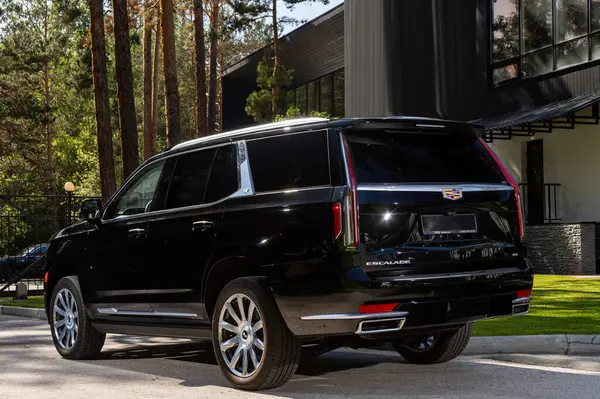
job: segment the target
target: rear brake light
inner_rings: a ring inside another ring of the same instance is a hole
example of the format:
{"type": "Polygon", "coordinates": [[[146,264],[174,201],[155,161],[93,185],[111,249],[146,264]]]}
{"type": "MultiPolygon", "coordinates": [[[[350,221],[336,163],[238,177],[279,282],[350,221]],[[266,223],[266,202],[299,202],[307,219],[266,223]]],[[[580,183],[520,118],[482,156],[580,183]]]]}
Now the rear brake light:
{"type": "Polygon", "coordinates": [[[531,295],[532,290],[530,289],[526,290],[521,290],[517,291],[517,297],[518,299],[525,298],[529,298],[531,295]]]}
{"type": "Polygon", "coordinates": [[[360,312],[361,314],[370,313],[381,313],[390,312],[394,310],[398,305],[398,303],[389,303],[385,304],[360,305],[360,312]]]}
{"type": "Polygon", "coordinates": [[[48,281],[48,272],[45,272],[44,277],[44,283],[47,283],[48,281]]]}
{"type": "Polygon", "coordinates": [[[524,236],[524,223],[523,212],[520,194],[518,185],[516,181],[509,172],[497,156],[493,151],[484,141],[481,137],[478,140],[487,151],[490,156],[494,161],[502,173],[505,180],[513,187],[515,194],[517,204],[517,208],[519,228],[519,235],[522,240],[524,236]]]}
{"type": "Polygon", "coordinates": [[[340,203],[337,203],[333,205],[333,213],[334,235],[334,239],[338,239],[342,232],[342,207],[340,203]]]}
{"type": "Polygon", "coordinates": [[[351,160],[351,155],[349,146],[345,138],[342,136],[343,149],[344,151],[346,166],[348,173],[349,182],[351,193],[352,221],[351,223],[353,227],[352,229],[348,229],[353,232],[353,236],[350,240],[350,245],[357,247],[359,246],[359,236],[358,213],[357,188],[357,181],[354,167],[351,160]]]}

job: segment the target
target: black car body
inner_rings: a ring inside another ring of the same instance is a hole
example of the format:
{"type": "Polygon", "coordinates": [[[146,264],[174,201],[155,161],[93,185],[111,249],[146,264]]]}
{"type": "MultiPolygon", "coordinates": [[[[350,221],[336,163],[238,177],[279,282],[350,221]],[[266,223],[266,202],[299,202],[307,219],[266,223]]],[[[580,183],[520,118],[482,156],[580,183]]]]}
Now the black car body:
{"type": "MultiPolygon", "coordinates": [[[[340,120],[308,119],[272,124],[212,136],[183,143],[144,162],[101,211],[54,235],[47,254],[46,301],[50,324],[67,317],[53,312],[57,306],[73,318],[85,307],[85,321],[96,333],[122,333],[194,338],[214,338],[218,360],[230,382],[244,389],[259,389],[282,384],[290,375],[267,379],[261,369],[284,366],[270,360],[269,348],[289,354],[293,364],[301,346],[327,349],[343,345],[370,346],[392,341],[403,356],[414,363],[431,363],[456,357],[468,343],[471,322],[485,318],[527,313],[534,272],[525,255],[521,207],[517,184],[480,137],[481,128],[464,123],[418,118],[377,118],[340,120]],[[56,284],[78,297],[78,310],[66,311],[56,284]],[[268,321],[271,335],[284,337],[276,344],[265,335],[252,335],[268,321]],[[69,277],[79,286],[59,284],[62,278],[69,277]],[[220,299],[225,291],[233,293],[229,299],[220,299]],[[234,338],[224,340],[231,329],[234,338]],[[452,357],[446,347],[454,348],[452,357]]],[[[78,358],[78,338],[53,327],[57,347],[63,356],[78,358]]]]}

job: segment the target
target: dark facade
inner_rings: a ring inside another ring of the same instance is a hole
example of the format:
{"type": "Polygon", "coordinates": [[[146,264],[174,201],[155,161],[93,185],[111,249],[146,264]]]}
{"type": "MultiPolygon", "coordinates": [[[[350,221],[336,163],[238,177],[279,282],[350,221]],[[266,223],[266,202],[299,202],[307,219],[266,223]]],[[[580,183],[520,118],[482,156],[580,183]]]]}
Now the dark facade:
{"type": "MultiPolygon", "coordinates": [[[[286,67],[294,69],[294,88],[344,67],[345,79],[345,116],[367,116],[413,115],[464,120],[483,120],[491,129],[496,118],[551,103],[590,95],[600,90],[600,54],[596,47],[600,42],[600,3],[594,0],[567,1],[565,6],[558,0],[540,0],[537,7],[524,0],[346,0],[345,4],[294,31],[285,37],[282,44],[282,57],[286,67]]],[[[227,70],[224,79],[224,109],[225,127],[243,126],[253,122],[243,111],[246,96],[253,90],[257,63],[262,54],[260,50],[227,70]]],[[[567,107],[562,113],[573,111],[567,107]]]]}

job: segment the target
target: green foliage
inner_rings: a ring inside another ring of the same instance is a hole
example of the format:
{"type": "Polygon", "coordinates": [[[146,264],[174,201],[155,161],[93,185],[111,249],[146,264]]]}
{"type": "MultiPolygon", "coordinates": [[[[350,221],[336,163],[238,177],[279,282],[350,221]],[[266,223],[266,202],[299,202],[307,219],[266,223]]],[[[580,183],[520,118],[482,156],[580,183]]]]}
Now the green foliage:
{"type": "Polygon", "coordinates": [[[293,70],[288,70],[282,64],[278,69],[277,73],[273,75],[273,58],[269,56],[270,52],[266,50],[265,55],[258,65],[257,70],[257,90],[250,94],[247,100],[245,110],[247,114],[253,117],[255,121],[260,122],[272,121],[275,117],[272,110],[273,101],[278,103],[282,96],[282,88],[291,84],[293,70]],[[275,97],[272,89],[275,89],[275,97]]]}

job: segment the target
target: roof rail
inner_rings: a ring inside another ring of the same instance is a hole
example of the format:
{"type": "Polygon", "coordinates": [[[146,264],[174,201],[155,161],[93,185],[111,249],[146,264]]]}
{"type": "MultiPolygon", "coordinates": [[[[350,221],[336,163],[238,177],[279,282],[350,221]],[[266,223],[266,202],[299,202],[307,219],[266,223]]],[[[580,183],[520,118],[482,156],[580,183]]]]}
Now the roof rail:
{"type": "Polygon", "coordinates": [[[322,122],[327,122],[330,120],[326,118],[297,118],[299,119],[285,120],[287,121],[269,123],[250,127],[212,135],[191,140],[178,144],[171,148],[171,150],[175,150],[215,140],[227,138],[233,138],[240,135],[251,133],[271,130],[281,128],[291,127],[306,124],[322,122]]]}

